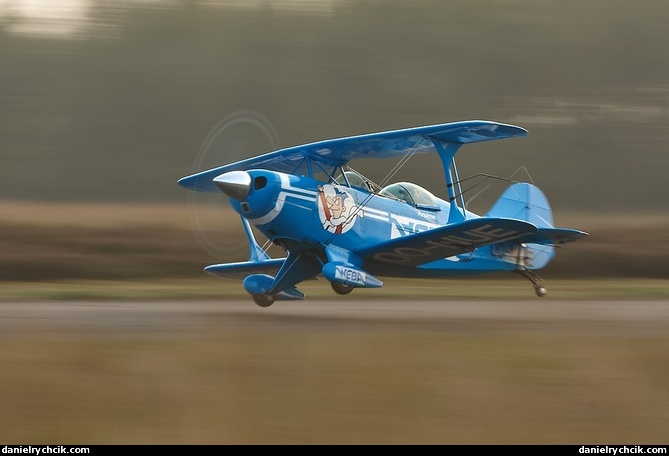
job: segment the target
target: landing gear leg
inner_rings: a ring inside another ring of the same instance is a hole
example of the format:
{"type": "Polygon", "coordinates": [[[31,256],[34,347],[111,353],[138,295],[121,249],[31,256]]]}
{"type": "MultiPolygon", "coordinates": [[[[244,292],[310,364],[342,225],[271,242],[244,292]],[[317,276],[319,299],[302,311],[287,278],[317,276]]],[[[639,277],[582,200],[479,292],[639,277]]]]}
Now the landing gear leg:
{"type": "Polygon", "coordinates": [[[540,285],[541,279],[537,276],[531,271],[527,269],[522,269],[513,272],[531,281],[534,287],[536,295],[539,297],[544,297],[547,293],[547,289],[540,285]]]}

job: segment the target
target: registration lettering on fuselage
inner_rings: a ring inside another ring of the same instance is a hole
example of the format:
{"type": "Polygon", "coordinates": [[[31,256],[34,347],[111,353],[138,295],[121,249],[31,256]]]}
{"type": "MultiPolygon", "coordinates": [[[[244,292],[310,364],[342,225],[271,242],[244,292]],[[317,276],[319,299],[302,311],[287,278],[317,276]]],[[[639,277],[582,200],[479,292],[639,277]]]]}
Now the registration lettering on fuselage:
{"type": "Polygon", "coordinates": [[[439,225],[425,221],[394,214],[390,214],[391,230],[390,238],[393,239],[400,237],[417,233],[439,227],[439,225]]]}
{"type": "Polygon", "coordinates": [[[366,275],[364,272],[354,269],[342,266],[336,266],[335,271],[335,278],[342,281],[362,285],[366,284],[366,275]]]}

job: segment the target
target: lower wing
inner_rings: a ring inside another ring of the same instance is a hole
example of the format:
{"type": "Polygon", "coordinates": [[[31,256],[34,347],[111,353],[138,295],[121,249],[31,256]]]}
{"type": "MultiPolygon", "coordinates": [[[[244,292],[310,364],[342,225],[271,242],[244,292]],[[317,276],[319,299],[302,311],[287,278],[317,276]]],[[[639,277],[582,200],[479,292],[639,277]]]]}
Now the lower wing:
{"type": "Polygon", "coordinates": [[[229,263],[211,265],[204,268],[205,272],[217,276],[235,279],[245,279],[248,275],[257,273],[264,274],[275,275],[284,263],[286,258],[279,258],[260,261],[252,261],[229,263]]]}
{"type": "Polygon", "coordinates": [[[558,228],[539,228],[537,232],[517,240],[520,242],[555,246],[556,245],[575,241],[589,235],[587,233],[576,229],[558,228]]]}
{"type": "Polygon", "coordinates": [[[398,238],[376,245],[354,251],[366,260],[405,266],[417,266],[464,253],[471,252],[478,247],[531,236],[537,233],[537,227],[533,224],[521,220],[498,218],[478,218],[452,224],[415,234],[398,238]]]}

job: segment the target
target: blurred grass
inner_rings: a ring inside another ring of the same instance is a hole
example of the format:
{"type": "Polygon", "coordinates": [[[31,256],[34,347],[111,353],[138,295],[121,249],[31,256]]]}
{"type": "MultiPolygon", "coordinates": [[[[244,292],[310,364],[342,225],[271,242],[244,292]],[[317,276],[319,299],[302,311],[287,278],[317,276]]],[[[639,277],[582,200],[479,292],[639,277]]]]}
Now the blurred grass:
{"type": "MultiPolygon", "coordinates": [[[[336,295],[325,280],[317,280],[301,284],[298,288],[310,299],[360,300],[375,299],[405,300],[410,299],[440,300],[483,299],[547,300],[558,299],[669,299],[669,280],[653,279],[566,279],[544,280],[543,284],[548,290],[548,295],[543,298],[536,297],[530,282],[510,274],[503,279],[479,278],[463,279],[423,280],[388,278],[381,289],[359,289],[344,297],[336,295]]],[[[143,281],[129,280],[82,280],[55,282],[4,282],[0,284],[0,301],[25,300],[140,300],[155,299],[159,300],[204,299],[250,299],[240,282],[212,277],[201,279],[160,279],[143,281]]]]}
{"type": "MultiPolygon", "coordinates": [[[[227,206],[200,208],[196,224],[192,206],[169,204],[164,205],[68,203],[0,202],[0,300],[21,299],[225,299],[248,298],[240,282],[213,277],[203,272],[204,266],[217,262],[245,260],[248,254],[246,241],[236,215],[227,206]]],[[[623,219],[595,214],[568,214],[558,223],[562,226],[576,227],[591,233],[588,237],[557,250],[555,259],[540,274],[549,293],[544,299],[649,298],[668,298],[669,291],[669,217],[660,215],[642,215],[623,219]]],[[[509,273],[460,279],[418,280],[383,278],[384,286],[380,289],[357,290],[345,299],[365,299],[369,298],[402,299],[417,297],[433,299],[491,298],[536,299],[530,283],[509,273]]],[[[302,282],[299,287],[309,297],[338,298],[324,280],[302,282]]]]}
{"type": "Polygon", "coordinates": [[[667,334],[632,334],[563,326],[556,330],[526,320],[522,332],[495,321],[482,328],[462,320],[445,323],[441,329],[421,330],[414,325],[387,327],[374,323],[339,329],[314,321],[273,319],[270,326],[263,318],[248,318],[225,330],[149,332],[140,337],[125,334],[36,332],[0,336],[0,394],[3,412],[0,416],[0,440],[7,443],[38,444],[411,444],[666,444],[669,341],[667,334]]]}

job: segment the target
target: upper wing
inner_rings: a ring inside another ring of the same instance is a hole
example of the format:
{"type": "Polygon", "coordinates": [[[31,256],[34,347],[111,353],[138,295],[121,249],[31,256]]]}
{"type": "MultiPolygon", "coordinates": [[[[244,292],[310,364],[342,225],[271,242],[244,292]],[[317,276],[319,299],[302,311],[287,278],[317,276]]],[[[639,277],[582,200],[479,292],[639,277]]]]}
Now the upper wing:
{"type": "Polygon", "coordinates": [[[449,143],[463,144],[528,135],[527,130],[516,126],[481,120],[471,120],[367,134],[327,140],[283,149],[201,172],[179,179],[178,184],[187,188],[200,191],[219,191],[212,181],[214,177],[228,171],[255,169],[260,168],[292,174],[306,175],[309,171],[308,158],[330,166],[343,165],[356,158],[386,158],[401,157],[409,151],[416,153],[433,152],[434,148],[431,140],[449,143]]]}
{"type": "Polygon", "coordinates": [[[537,226],[521,220],[497,218],[476,218],[407,236],[402,237],[370,247],[361,249],[354,252],[368,261],[374,261],[412,267],[460,254],[470,252],[478,247],[511,240],[537,233],[537,226]]]}

